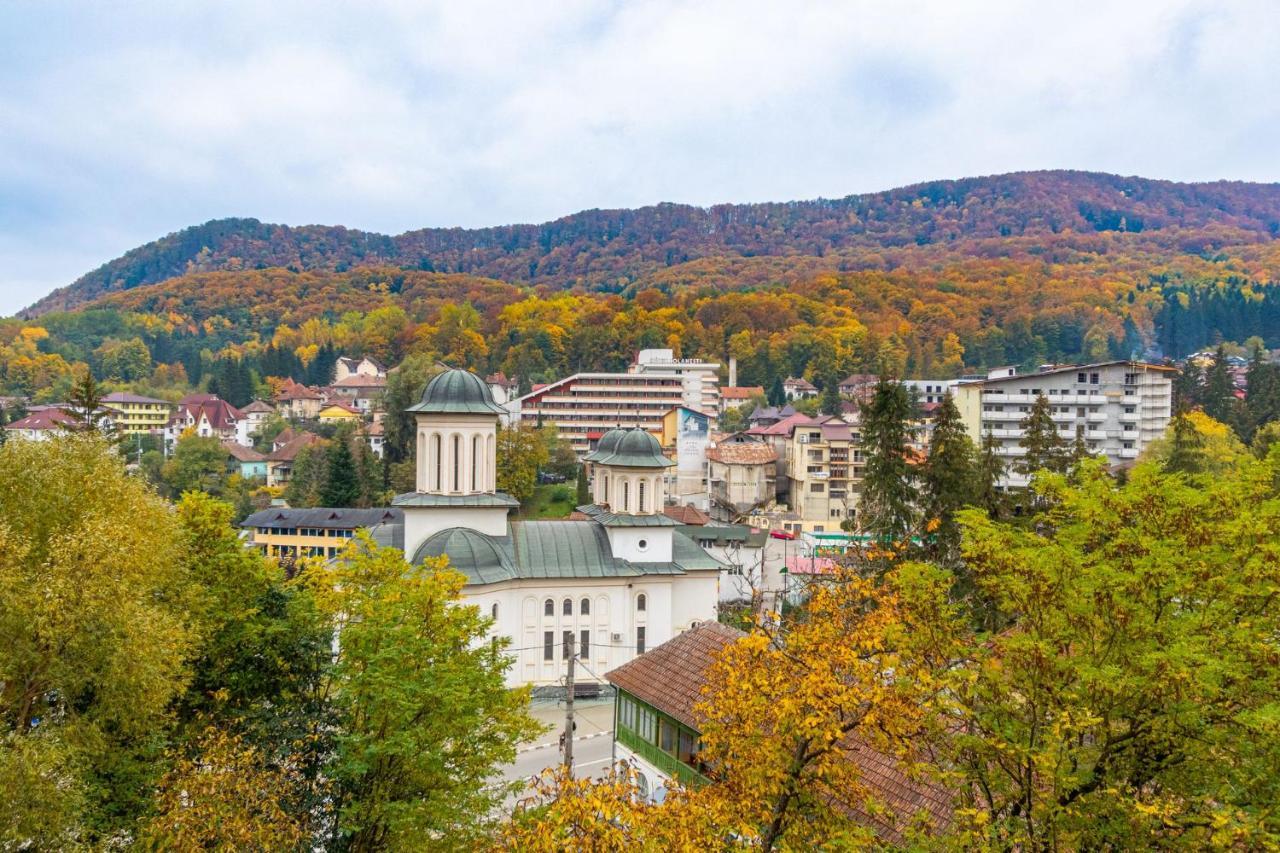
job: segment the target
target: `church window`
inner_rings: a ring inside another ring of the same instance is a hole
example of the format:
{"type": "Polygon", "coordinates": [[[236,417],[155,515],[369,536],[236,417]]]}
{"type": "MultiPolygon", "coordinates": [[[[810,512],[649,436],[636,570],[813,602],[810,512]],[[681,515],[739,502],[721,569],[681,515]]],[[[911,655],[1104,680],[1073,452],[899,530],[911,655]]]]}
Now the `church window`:
{"type": "Polygon", "coordinates": [[[480,490],[480,480],[479,467],[482,454],[481,447],[482,437],[478,434],[473,437],[472,446],[471,473],[471,490],[474,492],[480,490]]]}
{"type": "Polygon", "coordinates": [[[549,598],[544,601],[544,616],[554,616],[554,603],[552,599],[549,598]]]}
{"type": "Polygon", "coordinates": [[[590,598],[583,598],[580,603],[580,615],[590,615],[590,598]]]}
{"type": "Polygon", "coordinates": [[[564,616],[570,616],[573,614],[572,601],[570,598],[564,598],[562,606],[562,612],[564,616]]]}
{"type": "Polygon", "coordinates": [[[438,491],[443,491],[442,467],[443,463],[442,456],[442,437],[439,433],[435,433],[432,437],[433,452],[435,465],[433,486],[438,491]]]}
{"type": "Polygon", "coordinates": [[[496,602],[491,605],[491,617],[494,621],[498,619],[498,605],[496,602]]]}
{"type": "Polygon", "coordinates": [[[452,438],[452,490],[456,492],[461,490],[461,440],[459,435],[454,434],[452,438]]]}
{"type": "Polygon", "coordinates": [[[636,602],[636,609],[641,612],[646,611],[647,599],[646,595],[642,593],[643,594],[638,595],[636,602]]]}
{"type": "Polygon", "coordinates": [[[623,484],[622,503],[621,510],[625,512],[629,510],[629,481],[624,481],[623,484]]]}
{"type": "Polygon", "coordinates": [[[638,511],[642,513],[646,511],[646,483],[642,479],[638,484],[638,511]]]}

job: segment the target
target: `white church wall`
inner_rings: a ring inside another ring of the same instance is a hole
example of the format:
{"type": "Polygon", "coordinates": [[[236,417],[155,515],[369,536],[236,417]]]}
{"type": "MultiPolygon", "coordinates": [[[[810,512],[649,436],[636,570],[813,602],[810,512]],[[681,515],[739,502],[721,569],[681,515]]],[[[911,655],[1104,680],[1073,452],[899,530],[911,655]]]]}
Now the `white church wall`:
{"type": "Polygon", "coordinates": [[[632,562],[669,562],[673,559],[671,527],[609,527],[607,532],[614,555],[632,562]]]}

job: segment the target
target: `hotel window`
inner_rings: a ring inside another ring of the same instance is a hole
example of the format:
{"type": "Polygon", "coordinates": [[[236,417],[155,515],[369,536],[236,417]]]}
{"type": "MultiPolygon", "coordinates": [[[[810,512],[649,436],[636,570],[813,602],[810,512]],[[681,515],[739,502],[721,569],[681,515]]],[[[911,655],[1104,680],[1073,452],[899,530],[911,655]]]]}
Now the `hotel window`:
{"type": "Polygon", "coordinates": [[[554,660],[554,631],[544,631],[544,647],[543,651],[544,657],[544,661],[550,661],[554,660]]]}

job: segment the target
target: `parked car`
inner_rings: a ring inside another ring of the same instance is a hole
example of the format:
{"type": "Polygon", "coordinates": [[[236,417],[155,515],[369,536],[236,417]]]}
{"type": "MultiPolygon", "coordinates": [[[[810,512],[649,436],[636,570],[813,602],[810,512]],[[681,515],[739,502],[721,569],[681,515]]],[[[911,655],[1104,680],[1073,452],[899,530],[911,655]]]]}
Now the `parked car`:
{"type": "Polygon", "coordinates": [[[783,530],[771,530],[770,535],[773,539],[788,540],[794,540],[797,538],[795,534],[791,532],[783,530]]]}

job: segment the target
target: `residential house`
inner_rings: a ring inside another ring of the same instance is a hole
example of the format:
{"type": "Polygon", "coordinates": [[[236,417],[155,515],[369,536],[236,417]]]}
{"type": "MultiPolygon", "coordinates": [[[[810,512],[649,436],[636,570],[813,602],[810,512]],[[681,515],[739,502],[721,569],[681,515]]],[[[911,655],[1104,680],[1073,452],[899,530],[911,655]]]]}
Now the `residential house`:
{"type": "Polygon", "coordinates": [[[317,419],[323,423],[344,423],[357,424],[362,421],[362,411],[347,403],[333,402],[326,405],[317,412],[317,419]]]}
{"type": "Polygon", "coordinates": [[[276,394],[274,398],[278,412],[284,417],[302,420],[314,420],[326,401],[326,397],[318,390],[296,382],[289,377],[276,394]]]}
{"type": "Polygon", "coordinates": [[[146,434],[162,432],[168,422],[174,407],[171,402],[126,392],[114,392],[102,397],[103,408],[109,411],[117,432],[127,435],[146,434]]]}
{"type": "Polygon", "coordinates": [[[855,400],[864,402],[869,400],[879,380],[877,376],[873,374],[860,373],[851,375],[838,383],[838,391],[841,396],[855,400]]]}
{"type": "Polygon", "coordinates": [[[241,414],[246,423],[246,432],[251,437],[255,436],[259,431],[276,412],[275,408],[268,403],[255,399],[246,406],[240,409],[241,414]]]}
{"type": "Polygon", "coordinates": [[[735,521],[745,514],[774,501],[777,495],[777,451],[761,438],[738,434],[718,442],[706,451],[712,517],[728,521],[735,521]]]}
{"type": "Polygon", "coordinates": [[[513,378],[509,378],[503,372],[499,371],[486,377],[485,382],[489,387],[495,401],[499,405],[504,407],[519,396],[518,391],[518,382],[513,378]]]}
{"type": "Polygon", "coordinates": [[[784,419],[796,414],[795,408],[789,404],[781,407],[765,406],[757,406],[748,417],[748,425],[753,428],[761,428],[773,425],[784,419]]]}
{"type": "Polygon", "coordinates": [[[762,386],[735,386],[720,389],[721,413],[731,409],[736,409],[748,404],[753,400],[764,397],[765,392],[762,386]]]}
{"type": "Polygon", "coordinates": [[[261,479],[265,481],[268,476],[268,467],[267,456],[259,452],[252,447],[242,445],[234,441],[223,440],[223,445],[227,452],[233,466],[241,476],[247,479],[261,479]]]}
{"type": "Polygon", "coordinates": [[[32,441],[43,441],[66,434],[73,429],[78,422],[73,416],[57,408],[43,408],[31,412],[27,416],[5,425],[6,438],[19,438],[32,441]]]}
{"type": "Polygon", "coordinates": [[[968,432],[977,445],[989,436],[1008,468],[1001,484],[1004,488],[1025,488],[1030,478],[1015,468],[1026,452],[1019,444],[1025,433],[1022,425],[1039,395],[1047,398],[1059,436],[1067,443],[1081,438],[1091,452],[1105,456],[1112,466],[1131,466],[1144,449],[1163,435],[1171,419],[1173,367],[1121,360],[1056,368],[1021,375],[1011,368],[1004,368],[981,381],[959,383],[951,389],[968,432]]]}
{"type": "MultiPolygon", "coordinates": [[[[693,788],[706,783],[716,770],[699,759],[700,730],[704,722],[696,708],[708,698],[706,691],[712,666],[728,646],[746,635],[736,629],[710,620],[691,629],[604,675],[616,689],[614,739],[616,757],[634,767],[641,795],[654,802],[661,801],[672,780],[693,788]]],[[[878,751],[851,733],[835,744],[841,758],[857,764],[860,785],[856,791],[829,791],[833,804],[873,832],[885,847],[905,846],[913,832],[942,832],[951,825],[957,802],[953,791],[910,773],[897,757],[878,751]]]]}
{"type": "Polygon", "coordinates": [[[382,421],[378,420],[364,428],[364,435],[372,453],[380,459],[383,457],[385,445],[385,429],[382,421]]]}
{"type": "Polygon", "coordinates": [[[327,399],[331,401],[344,401],[363,414],[367,414],[379,408],[386,389],[386,376],[371,376],[357,373],[336,381],[328,390],[327,399]]]}
{"type": "Polygon", "coordinates": [[[305,448],[323,442],[320,437],[308,432],[294,433],[290,430],[285,430],[275,441],[272,452],[267,455],[267,485],[273,487],[286,485],[290,481],[298,454],[305,448]],[[286,438],[285,432],[290,433],[286,438]]]}
{"type": "Polygon", "coordinates": [[[202,437],[215,437],[221,440],[231,440],[248,447],[252,442],[248,434],[248,421],[237,408],[213,394],[192,394],[180,400],[164,428],[164,436],[167,447],[171,448],[182,434],[189,431],[202,437]]]}
{"type": "Polygon", "coordinates": [[[374,377],[385,379],[387,375],[387,369],[376,359],[370,356],[364,356],[357,358],[343,356],[338,358],[335,363],[334,381],[335,385],[353,376],[374,377]]]}
{"type": "Polygon", "coordinates": [[[812,383],[803,378],[787,378],[783,383],[783,389],[786,400],[793,401],[818,396],[819,391],[812,383]]]}

